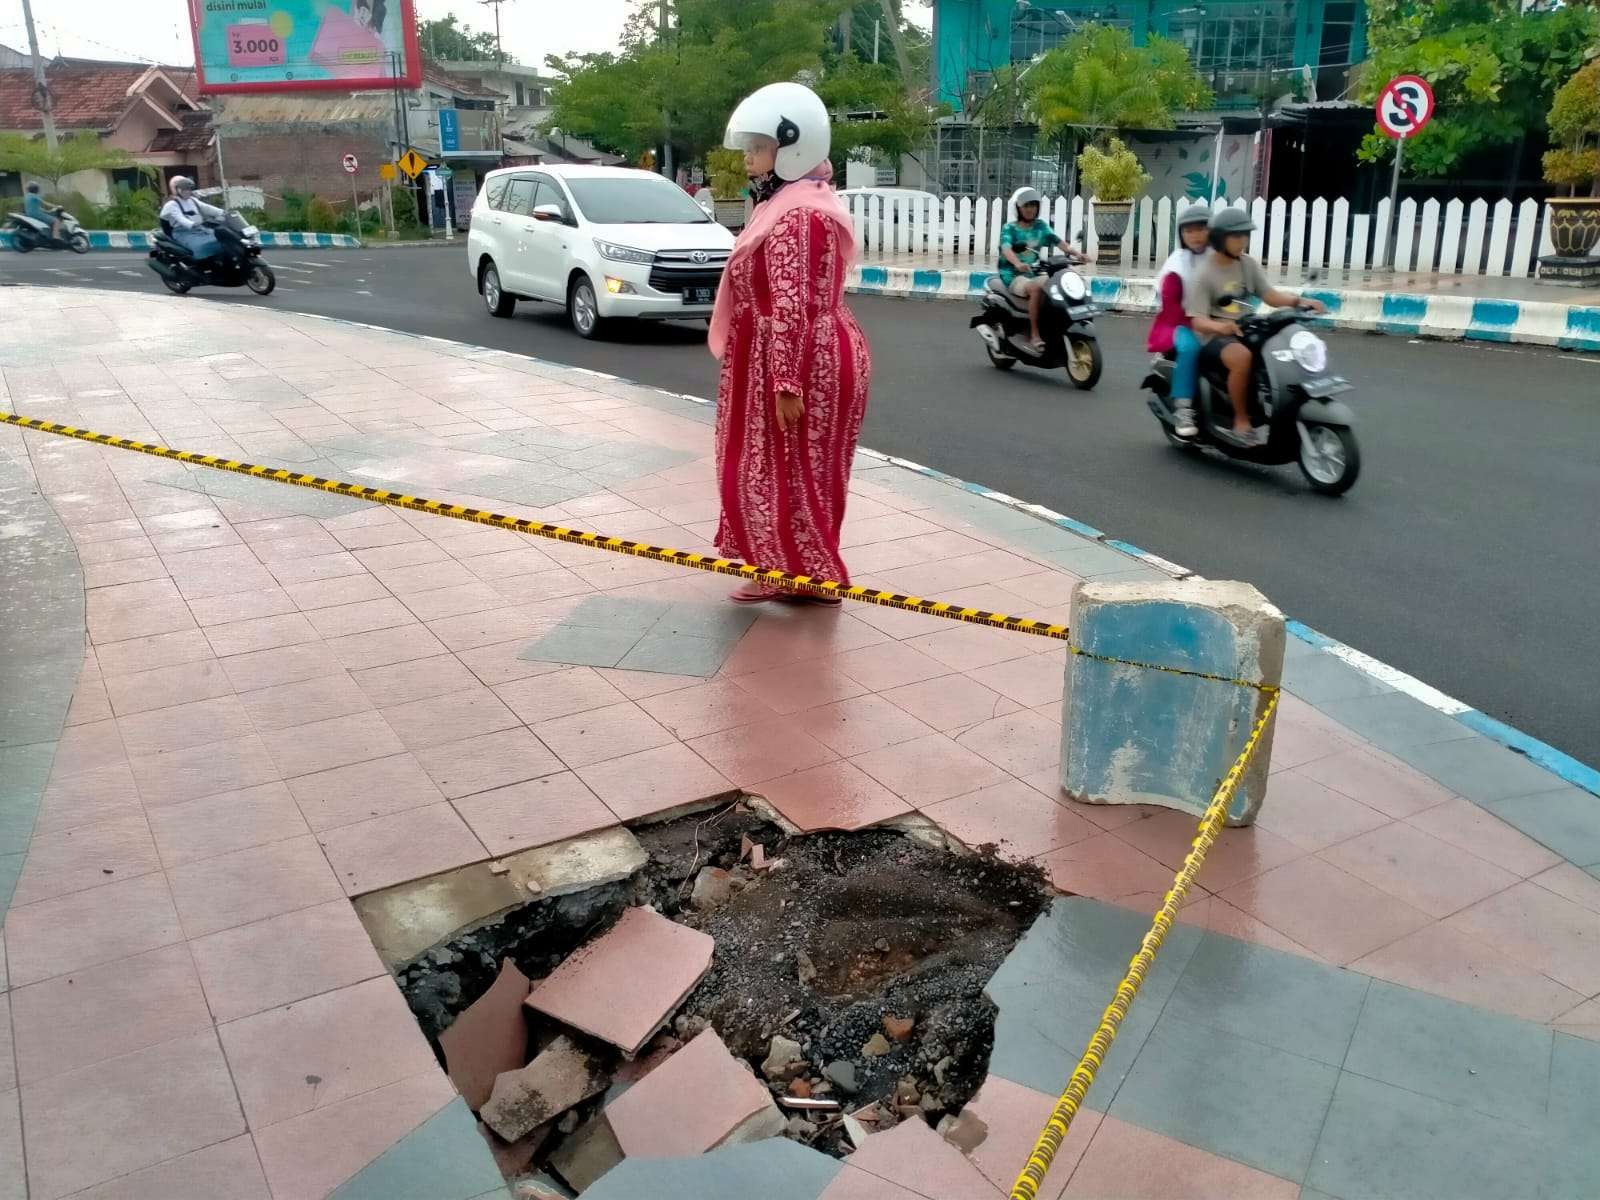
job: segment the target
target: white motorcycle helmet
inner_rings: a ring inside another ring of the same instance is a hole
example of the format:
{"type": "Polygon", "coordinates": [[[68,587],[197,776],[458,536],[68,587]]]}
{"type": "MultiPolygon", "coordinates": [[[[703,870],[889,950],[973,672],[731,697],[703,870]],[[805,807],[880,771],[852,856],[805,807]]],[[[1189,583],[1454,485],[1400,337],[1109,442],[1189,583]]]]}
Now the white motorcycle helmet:
{"type": "Polygon", "coordinates": [[[1020,209],[1025,204],[1032,203],[1040,205],[1039,217],[1044,217],[1043,195],[1036,189],[1030,186],[1024,186],[1017,189],[1010,198],[1008,220],[1015,221],[1020,219],[1020,209]]]}
{"type": "Polygon", "coordinates": [[[765,86],[753,93],[738,105],[728,122],[724,144],[728,149],[747,150],[755,137],[774,139],[778,145],[774,173],[785,182],[800,180],[830,156],[831,124],[827,110],[820,98],[809,88],[797,83],[782,82],[765,86]]]}

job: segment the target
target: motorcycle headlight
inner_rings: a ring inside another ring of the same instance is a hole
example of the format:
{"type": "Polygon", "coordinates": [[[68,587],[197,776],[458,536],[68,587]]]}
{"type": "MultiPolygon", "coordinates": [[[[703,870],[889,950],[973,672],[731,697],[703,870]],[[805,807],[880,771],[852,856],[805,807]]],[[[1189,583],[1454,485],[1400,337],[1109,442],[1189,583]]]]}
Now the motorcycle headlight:
{"type": "Polygon", "coordinates": [[[651,266],[655,257],[653,253],[596,239],[594,244],[601,256],[609,260],[651,266]]]}
{"type": "Polygon", "coordinates": [[[1066,270],[1058,273],[1056,277],[1056,285],[1063,297],[1069,301],[1076,303],[1084,300],[1088,293],[1087,284],[1081,275],[1074,271],[1066,270]]]}
{"type": "Polygon", "coordinates": [[[1289,347],[1295,361],[1307,374],[1319,374],[1326,370],[1327,363],[1327,350],[1326,343],[1314,334],[1305,330],[1299,330],[1291,336],[1289,347]]]}

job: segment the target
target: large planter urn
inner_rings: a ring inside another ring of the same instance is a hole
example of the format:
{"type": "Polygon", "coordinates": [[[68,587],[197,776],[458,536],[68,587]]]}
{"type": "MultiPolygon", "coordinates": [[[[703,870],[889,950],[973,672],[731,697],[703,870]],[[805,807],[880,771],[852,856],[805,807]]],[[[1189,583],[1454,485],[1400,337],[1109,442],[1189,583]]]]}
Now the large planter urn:
{"type": "Polygon", "coordinates": [[[1096,257],[1097,266],[1116,268],[1121,265],[1121,244],[1129,223],[1133,204],[1133,200],[1107,201],[1096,199],[1091,204],[1098,245],[1096,257]]]}
{"type": "Polygon", "coordinates": [[[1588,255],[1600,239],[1600,197],[1561,197],[1548,200],[1551,240],[1558,256],[1575,258],[1588,255]]]}

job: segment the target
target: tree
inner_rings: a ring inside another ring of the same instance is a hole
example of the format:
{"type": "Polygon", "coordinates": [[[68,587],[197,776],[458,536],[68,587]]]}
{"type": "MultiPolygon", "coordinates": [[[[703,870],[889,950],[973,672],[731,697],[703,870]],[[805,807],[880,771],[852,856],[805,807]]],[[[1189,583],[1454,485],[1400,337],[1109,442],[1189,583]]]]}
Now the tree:
{"type": "Polygon", "coordinates": [[[1600,100],[1600,56],[1578,71],[1556,91],[1547,118],[1552,138],[1560,144],[1543,156],[1544,175],[1548,181],[1569,187],[1569,195],[1576,195],[1579,186],[1591,185],[1591,196],[1600,197],[1600,100]]]}
{"type": "MultiPolygon", "coordinates": [[[[428,57],[437,61],[484,61],[497,59],[501,54],[495,33],[476,31],[460,22],[453,12],[442,18],[417,21],[419,46],[428,57]]],[[[516,63],[513,56],[505,53],[504,62],[516,63]]]]}
{"type": "MultiPolygon", "coordinates": [[[[1542,130],[1555,89],[1583,63],[1586,50],[1600,38],[1600,18],[1593,8],[1579,2],[1550,12],[1522,13],[1521,0],[1371,0],[1368,7],[1370,56],[1361,68],[1358,96],[1373,102],[1385,84],[1397,74],[1416,74],[1430,82],[1437,106],[1429,126],[1407,140],[1404,165],[1408,173],[1426,177],[1447,177],[1470,153],[1520,143],[1528,133],[1542,130]]],[[[1375,130],[1365,138],[1358,156],[1367,163],[1386,159],[1393,151],[1393,141],[1375,130]]]]}
{"type": "Polygon", "coordinates": [[[138,165],[126,151],[103,145],[94,133],[82,132],[60,139],[57,150],[52,152],[41,139],[23,133],[0,134],[0,170],[50,181],[52,194],[59,192],[62,179],[81,171],[129,169],[138,165]]]}

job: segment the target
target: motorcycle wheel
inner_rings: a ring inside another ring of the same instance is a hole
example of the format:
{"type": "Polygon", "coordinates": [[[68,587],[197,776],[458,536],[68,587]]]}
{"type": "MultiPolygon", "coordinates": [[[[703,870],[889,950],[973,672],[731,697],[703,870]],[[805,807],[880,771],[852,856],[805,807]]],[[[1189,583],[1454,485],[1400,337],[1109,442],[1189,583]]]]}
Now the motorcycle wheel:
{"type": "Polygon", "coordinates": [[[1102,353],[1096,339],[1069,335],[1067,372],[1074,386],[1081,390],[1089,390],[1095,387],[1101,377],[1103,366],[1102,353]]]}
{"type": "Polygon", "coordinates": [[[71,236],[69,244],[72,251],[79,254],[87,254],[90,249],[90,242],[87,234],[81,231],[71,236]]]}
{"type": "Polygon", "coordinates": [[[275,273],[265,263],[256,262],[251,265],[250,271],[245,280],[246,286],[257,295],[265,296],[271,294],[276,285],[275,273]]]}
{"type": "Polygon", "coordinates": [[[1346,428],[1321,425],[1302,425],[1299,431],[1300,443],[1298,465],[1310,485],[1318,492],[1334,496],[1342,495],[1352,487],[1359,476],[1361,464],[1359,449],[1353,432],[1346,428]]]}
{"type": "Polygon", "coordinates": [[[28,253],[37,247],[32,234],[20,229],[13,231],[12,245],[17,253],[28,253]]]}
{"type": "Polygon", "coordinates": [[[999,355],[990,347],[986,346],[986,352],[992,365],[1002,371],[1009,371],[1015,367],[1017,362],[1015,358],[999,355]]]}

